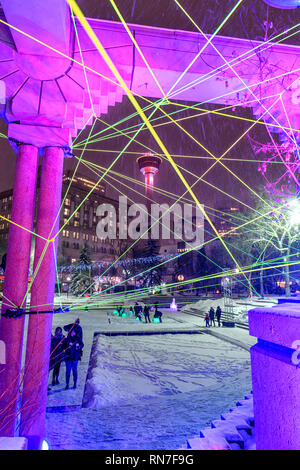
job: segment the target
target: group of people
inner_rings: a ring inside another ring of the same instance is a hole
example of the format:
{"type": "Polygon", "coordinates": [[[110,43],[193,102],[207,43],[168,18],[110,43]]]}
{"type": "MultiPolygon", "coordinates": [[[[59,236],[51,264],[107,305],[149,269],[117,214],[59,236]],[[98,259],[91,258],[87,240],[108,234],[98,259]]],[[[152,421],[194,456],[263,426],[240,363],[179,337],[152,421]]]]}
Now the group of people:
{"type": "Polygon", "coordinates": [[[84,345],[83,342],[83,334],[79,319],[78,318],[75,322],[64,326],[62,330],[61,326],[55,329],[55,333],[51,338],[50,365],[50,370],[52,370],[52,386],[59,385],[59,379],[60,369],[62,362],[65,362],[66,368],[66,382],[65,389],[69,389],[71,371],[73,375],[73,388],[75,389],[77,385],[77,381],[78,373],[77,374],[78,363],[81,359],[84,345]],[[63,334],[63,330],[67,333],[65,337],[63,334]]]}
{"type": "MultiPolygon", "coordinates": [[[[140,320],[138,321],[142,321],[142,314],[144,317],[145,323],[151,323],[150,312],[150,310],[153,308],[149,305],[145,304],[144,307],[136,302],[133,308],[134,312],[134,315],[140,320]]],[[[162,312],[158,310],[158,307],[157,302],[154,306],[154,314],[153,319],[156,318],[158,319],[161,324],[162,322],[162,312]]]]}
{"type": "Polygon", "coordinates": [[[215,313],[213,306],[210,308],[209,313],[206,313],[205,318],[206,327],[212,326],[212,324],[215,328],[215,317],[216,319],[220,328],[221,324],[221,317],[222,311],[220,307],[221,306],[218,306],[215,313]]]}
{"type": "MultiPolygon", "coordinates": [[[[144,303],[144,307],[137,302],[135,302],[135,305],[129,307],[129,316],[135,316],[135,317],[138,321],[142,321],[143,316],[144,318],[145,323],[151,323],[150,312],[150,311],[153,307],[149,305],[145,304],[144,303]]],[[[158,311],[158,306],[156,303],[154,306],[154,314],[153,318],[157,318],[160,323],[162,323],[162,313],[159,309],[158,311]]],[[[117,311],[119,316],[122,316],[125,311],[124,307],[119,306],[116,310],[117,311]]]]}

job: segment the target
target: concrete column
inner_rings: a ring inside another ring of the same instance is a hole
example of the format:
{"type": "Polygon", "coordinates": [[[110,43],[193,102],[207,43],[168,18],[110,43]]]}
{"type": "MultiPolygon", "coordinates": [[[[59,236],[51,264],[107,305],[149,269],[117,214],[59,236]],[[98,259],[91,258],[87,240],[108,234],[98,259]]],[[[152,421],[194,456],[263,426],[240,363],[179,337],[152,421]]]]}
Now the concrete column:
{"type": "MultiPolygon", "coordinates": [[[[31,145],[19,144],[16,164],[13,197],[12,204],[11,221],[19,225],[10,224],[8,242],[7,258],[2,307],[2,314],[9,308],[14,308],[21,305],[26,295],[28,280],[33,224],[34,218],[36,185],[38,161],[38,149],[31,145]]],[[[4,365],[0,360],[0,436],[13,436],[16,422],[17,402],[19,391],[24,324],[24,316],[16,319],[7,319],[3,317],[0,320],[0,340],[6,354],[4,365]]],[[[27,304],[25,299],[23,307],[27,304]]]]}
{"type": "MultiPolygon", "coordinates": [[[[26,361],[21,420],[21,435],[29,439],[29,448],[38,448],[40,443],[44,436],[47,395],[49,362],[52,322],[52,314],[39,313],[30,316],[29,321],[26,354],[26,361]]],[[[49,147],[45,150],[42,162],[42,167],[37,218],[37,233],[50,241],[58,233],[60,220],[59,213],[61,201],[63,166],[64,155],[63,150],[57,147],[49,147]]],[[[41,238],[37,238],[36,242],[34,264],[34,274],[37,269],[31,290],[31,310],[41,312],[53,309],[56,276],[55,259],[57,250],[58,236],[48,244],[41,238]]]]}
{"type": "Polygon", "coordinates": [[[300,345],[300,305],[286,303],[272,308],[257,308],[249,311],[249,334],[258,338],[257,344],[251,348],[251,361],[255,427],[256,449],[261,450],[298,450],[300,446],[300,352],[296,350],[300,345]]]}

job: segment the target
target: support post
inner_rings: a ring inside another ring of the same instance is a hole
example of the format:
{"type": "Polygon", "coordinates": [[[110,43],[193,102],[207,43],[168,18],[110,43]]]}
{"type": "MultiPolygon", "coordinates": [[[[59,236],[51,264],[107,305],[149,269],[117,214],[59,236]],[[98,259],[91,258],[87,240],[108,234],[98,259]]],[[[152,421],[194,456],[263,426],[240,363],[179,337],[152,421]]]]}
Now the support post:
{"type": "MultiPolygon", "coordinates": [[[[39,313],[29,317],[26,357],[21,420],[21,435],[28,438],[29,448],[39,448],[44,437],[48,381],[52,320],[52,314],[39,313]]],[[[61,197],[64,153],[62,149],[57,147],[46,147],[43,155],[37,219],[37,233],[48,240],[52,240],[58,232],[60,219],[59,212],[61,201],[61,197]]],[[[56,273],[55,262],[57,250],[58,236],[52,241],[46,242],[39,237],[36,242],[33,274],[34,278],[31,290],[31,309],[40,312],[53,309],[56,273]]]]}
{"type": "MultiPolygon", "coordinates": [[[[27,144],[19,144],[17,153],[11,216],[9,232],[3,298],[1,313],[5,313],[8,308],[15,308],[21,305],[24,299],[23,307],[25,307],[28,282],[33,224],[34,218],[36,185],[38,161],[38,149],[34,146],[27,144]]],[[[0,317],[0,340],[5,354],[0,363],[0,436],[14,436],[17,414],[17,402],[19,394],[21,367],[21,362],[24,328],[24,317],[9,319],[0,317]]]]}
{"type": "Polygon", "coordinates": [[[256,445],[256,450],[296,450],[300,448],[300,348],[300,311],[300,304],[285,303],[271,308],[256,308],[249,311],[249,334],[258,338],[257,344],[251,347],[251,363],[256,445]]]}

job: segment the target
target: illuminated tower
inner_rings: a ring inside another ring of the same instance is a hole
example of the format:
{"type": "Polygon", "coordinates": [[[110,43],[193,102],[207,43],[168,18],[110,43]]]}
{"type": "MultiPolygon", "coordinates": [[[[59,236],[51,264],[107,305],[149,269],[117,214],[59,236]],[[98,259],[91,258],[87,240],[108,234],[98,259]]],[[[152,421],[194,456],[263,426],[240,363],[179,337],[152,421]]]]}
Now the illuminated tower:
{"type": "MultiPolygon", "coordinates": [[[[151,218],[151,202],[153,202],[153,198],[154,176],[158,173],[161,162],[161,158],[151,153],[148,153],[136,159],[141,172],[145,178],[145,187],[146,205],[148,213],[148,224],[149,234],[152,233],[151,230],[152,223],[154,223],[151,218]]],[[[150,234],[150,239],[146,241],[146,245],[144,249],[149,256],[153,256],[159,254],[159,244],[157,240],[152,239],[150,234]]]]}
{"type": "Polygon", "coordinates": [[[144,175],[145,179],[145,192],[146,196],[152,198],[153,194],[154,176],[158,173],[161,162],[161,158],[153,154],[149,153],[138,158],[137,161],[140,171],[144,175]]]}

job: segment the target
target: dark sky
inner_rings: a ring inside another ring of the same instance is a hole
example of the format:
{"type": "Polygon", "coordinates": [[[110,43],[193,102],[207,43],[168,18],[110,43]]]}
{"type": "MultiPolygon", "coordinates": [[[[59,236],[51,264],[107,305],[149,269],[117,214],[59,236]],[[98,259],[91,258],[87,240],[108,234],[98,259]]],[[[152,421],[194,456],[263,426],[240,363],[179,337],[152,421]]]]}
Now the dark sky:
{"type": "MultiPolygon", "coordinates": [[[[295,10],[281,10],[270,8],[261,0],[244,0],[240,8],[222,30],[222,35],[263,40],[263,21],[267,19],[273,22],[273,27],[280,31],[285,27],[289,27],[299,21],[299,12],[295,10]]],[[[127,22],[177,29],[196,30],[180,10],[173,0],[152,0],[148,3],[143,0],[119,0],[117,3],[127,22]]],[[[211,152],[218,156],[245,130],[247,125],[244,121],[231,120],[216,116],[208,116],[185,121],[184,127],[198,138],[211,152]]],[[[182,4],[206,33],[212,33],[235,4],[237,0],[182,0],[182,4]]],[[[163,126],[157,130],[171,154],[200,156],[205,157],[206,153],[172,126],[163,126]]],[[[245,201],[249,201],[249,192],[217,164],[207,177],[209,182],[245,201]]],[[[0,191],[12,187],[13,180],[15,156],[7,141],[2,138],[0,149],[0,191]]],[[[86,16],[111,20],[117,20],[108,0],[80,0],[79,4],[86,16]]],[[[156,179],[156,184],[167,191],[179,194],[184,193],[184,187],[168,163],[164,160],[159,174],[156,179]]],[[[257,163],[227,162],[228,167],[255,188],[262,184],[257,171],[257,163]]],[[[217,207],[231,205],[228,199],[202,182],[194,189],[201,202],[217,207]]],[[[200,174],[211,165],[212,160],[198,159],[176,158],[177,163],[192,172],[200,174]]],[[[114,168],[118,171],[141,179],[135,164],[136,155],[125,155],[114,168]]],[[[107,122],[112,123],[133,112],[131,105],[125,97],[122,103],[113,108],[104,118],[107,122]]],[[[227,156],[231,158],[241,157],[254,161],[254,156],[247,136],[227,156]]],[[[86,152],[84,158],[107,167],[115,154],[109,152],[86,152]]],[[[119,151],[126,143],[126,138],[103,141],[88,148],[119,151]]],[[[141,141],[156,151],[159,150],[147,130],[141,134],[141,141]]],[[[257,139],[266,140],[265,130],[256,128],[251,135],[257,139]]],[[[245,117],[252,117],[251,111],[247,109],[237,108],[236,112],[245,117]]],[[[139,152],[143,152],[142,147],[134,144],[127,150],[139,152]]],[[[65,168],[72,168],[75,164],[74,160],[67,160],[65,168]]],[[[7,134],[6,124],[2,121],[0,131],[7,134]]],[[[293,43],[299,44],[299,36],[294,36],[293,43]]],[[[108,190],[109,195],[116,197],[114,190],[108,190]]],[[[181,116],[188,116],[191,111],[184,111],[181,116]]],[[[194,178],[187,176],[189,183],[193,184],[194,178]]],[[[96,130],[101,130],[101,124],[97,124],[96,130]]],[[[133,124],[139,124],[137,119],[133,124]]],[[[86,171],[81,168],[80,172],[86,171]]]]}
{"type": "MultiPolygon", "coordinates": [[[[199,140],[213,155],[220,156],[249,126],[248,122],[237,120],[225,120],[223,117],[209,115],[181,122],[184,128],[199,140]]],[[[211,166],[214,160],[208,157],[207,153],[173,125],[167,125],[155,129],[171,155],[186,155],[204,158],[174,158],[177,164],[197,175],[201,174],[211,166]]],[[[225,160],[226,165],[235,173],[249,184],[256,186],[260,183],[257,165],[249,140],[246,136],[242,141],[235,146],[227,155],[233,161],[225,160]],[[243,163],[236,161],[241,157],[254,162],[243,163]]],[[[249,200],[249,192],[226,170],[216,164],[214,168],[209,172],[205,178],[210,184],[215,185],[224,191],[234,195],[239,199],[249,200]]],[[[121,150],[127,142],[126,138],[121,137],[93,144],[89,146],[90,150],[100,148],[101,152],[85,152],[85,158],[95,163],[107,167],[115,154],[102,152],[104,150],[121,150]]],[[[156,177],[156,186],[172,193],[183,194],[186,189],[167,160],[163,159],[159,173],[156,177]]],[[[212,187],[200,181],[194,189],[200,201],[215,207],[229,205],[229,201],[223,193],[217,191],[212,187]]],[[[142,180],[135,162],[137,155],[125,154],[113,168],[117,171],[142,180]]],[[[126,116],[132,112],[132,106],[125,97],[121,105],[114,107],[104,119],[109,123],[113,123],[122,116],[126,116]]],[[[139,137],[140,141],[158,153],[162,154],[149,132],[145,130],[139,137]]],[[[143,147],[133,142],[128,151],[144,153],[143,147]]],[[[234,111],[244,117],[252,117],[250,109],[240,109],[234,111]]],[[[195,177],[183,171],[190,185],[195,181],[195,177]]],[[[263,127],[256,133],[265,140],[265,132],[263,127]]],[[[156,199],[161,202],[165,201],[165,197],[157,195],[156,199]]],[[[180,116],[185,117],[190,115],[190,111],[184,111],[180,116]]],[[[131,125],[141,122],[138,119],[130,121],[131,125]]],[[[70,160],[66,164],[72,168],[75,164],[70,160]]],[[[130,197],[136,197],[133,192],[129,191],[130,197]]],[[[117,193],[109,192],[114,198],[117,193]]],[[[97,130],[102,128],[101,124],[97,125],[97,130]]],[[[169,107],[168,112],[176,109],[169,107]]],[[[217,106],[210,105],[210,110],[217,106]]],[[[119,186],[125,193],[124,187],[119,186]]],[[[75,152],[78,156],[80,152],[75,152]]]]}

